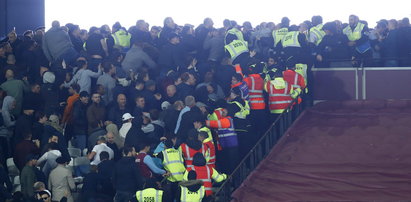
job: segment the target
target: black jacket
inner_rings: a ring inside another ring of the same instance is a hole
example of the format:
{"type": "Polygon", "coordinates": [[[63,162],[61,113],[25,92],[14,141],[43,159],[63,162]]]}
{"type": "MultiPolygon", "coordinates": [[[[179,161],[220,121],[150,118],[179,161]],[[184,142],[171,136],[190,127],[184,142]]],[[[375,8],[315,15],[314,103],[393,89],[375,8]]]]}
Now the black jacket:
{"type": "Polygon", "coordinates": [[[121,191],[133,193],[142,188],[143,183],[141,174],[139,169],[136,163],[135,162],[135,158],[133,157],[122,157],[116,164],[114,169],[113,178],[113,185],[116,191],[121,191]]]}
{"type": "Polygon", "coordinates": [[[78,100],[74,103],[73,110],[73,129],[74,135],[87,135],[88,124],[87,117],[87,105],[82,103],[80,100],[78,100]]]}

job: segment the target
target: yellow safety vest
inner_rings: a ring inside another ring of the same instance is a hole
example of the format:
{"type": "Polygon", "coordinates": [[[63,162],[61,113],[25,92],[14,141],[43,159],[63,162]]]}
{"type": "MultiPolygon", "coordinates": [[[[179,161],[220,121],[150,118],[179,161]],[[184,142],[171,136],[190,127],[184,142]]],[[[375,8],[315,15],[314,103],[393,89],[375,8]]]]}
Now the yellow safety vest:
{"type": "MultiPolygon", "coordinates": [[[[207,132],[208,136],[208,138],[207,138],[202,142],[209,142],[209,141],[213,142],[213,139],[212,134],[210,129],[205,126],[201,128],[197,131],[207,132]]],[[[213,114],[216,116],[214,113],[213,114]]]]}
{"type": "Polygon", "coordinates": [[[157,190],[153,188],[148,188],[141,191],[137,191],[136,194],[136,199],[140,202],[162,202],[162,198],[163,192],[162,190],[157,190]]]}
{"type": "Polygon", "coordinates": [[[360,39],[362,34],[362,32],[363,28],[364,30],[365,24],[358,22],[356,27],[355,27],[353,31],[349,25],[343,29],[343,33],[347,36],[350,41],[355,41],[360,39]]]}
{"type": "Polygon", "coordinates": [[[296,67],[295,72],[296,72],[303,76],[305,81],[306,86],[305,91],[305,93],[308,93],[308,89],[307,84],[308,86],[307,72],[307,68],[308,70],[307,64],[298,63],[297,65],[296,63],[296,67]]]}
{"type": "Polygon", "coordinates": [[[248,46],[246,42],[241,40],[233,40],[230,44],[226,45],[225,44],[225,49],[229,52],[232,60],[234,60],[241,54],[249,51],[248,48],[248,46]]]}
{"type": "Polygon", "coordinates": [[[298,31],[293,31],[289,32],[284,36],[282,40],[282,44],[283,48],[290,47],[301,47],[301,46],[298,39],[299,33],[298,31]]]}
{"type": "Polygon", "coordinates": [[[183,202],[201,202],[205,194],[205,190],[204,186],[201,186],[201,188],[195,192],[190,191],[187,187],[180,186],[181,190],[181,194],[180,201],[183,202]]]}
{"type": "Polygon", "coordinates": [[[113,39],[114,37],[114,46],[116,47],[125,48],[129,48],[130,46],[131,34],[126,32],[126,31],[121,29],[119,30],[113,34],[112,35],[113,39]]]}
{"type": "MultiPolygon", "coordinates": [[[[228,34],[232,34],[236,36],[237,36],[237,40],[245,41],[244,40],[243,33],[239,30],[237,28],[233,28],[229,30],[228,30],[225,36],[225,41],[228,34]]],[[[227,44],[226,41],[225,42],[224,40],[225,44],[227,44]]]]}
{"type": "Polygon", "coordinates": [[[162,151],[163,157],[163,163],[164,169],[170,172],[172,174],[166,179],[172,182],[183,181],[183,176],[186,169],[184,165],[184,161],[182,157],[182,155],[180,151],[173,148],[169,148],[162,151]]]}
{"type": "Polygon", "coordinates": [[[245,106],[241,105],[242,104],[236,101],[232,102],[229,102],[229,104],[232,104],[233,103],[237,105],[240,109],[240,111],[236,113],[235,113],[234,117],[236,117],[242,119],[246,119],[247,115],[251,114],[250,113],[250,108],[248,103],[249,102],[245,100],[245,106]]]}
{"type": "Polygon", "coordinates": [[[280,28],[282,29],[274,30],[272,33],[274,41],[274,47],[278,46],[277,45],[283,38],[288,32],[288,28],[280,28]]]}
{"type": "Polygon", "coordinates": [[[310,36],[311,34],[315,35],[317,40],[314,42],[316,46],[318,46],[322,40],[325,35],[325,33],[322,29],[323,25],[321,24],[320,24],[316,26],[311,28],[309,32],[310,36]]]}
{"type": "MultiPolygon", "coordinates": [[[[214,111],[213,113],[208,115],[207,118],[209,120],[219,120],[219,119],[216,113],[214,111]]],[[[217,108],[215,111],[217,110],[218,111],[222,110],[224,108],[217,108]]]]}

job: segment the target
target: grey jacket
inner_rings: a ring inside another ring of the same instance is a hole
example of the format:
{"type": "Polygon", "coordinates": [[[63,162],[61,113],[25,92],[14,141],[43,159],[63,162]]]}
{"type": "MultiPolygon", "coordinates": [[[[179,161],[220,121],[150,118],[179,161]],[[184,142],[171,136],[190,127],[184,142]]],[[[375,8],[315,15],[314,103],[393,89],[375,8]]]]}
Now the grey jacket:
{"type": "Polygon", "coordinates": [[[74,47],[67,32],[60,28],[50,28],[45,34],[43,38],[42,48],[45,55],[50,62],[53,62],[61,57],[64,53],[70,49],[74,48],[74,47]]]}
{"type": "Polygon", "coordinates": [[[70,170],[62,165],[58,165],[55,169],[52,170],[49,176],[48,183],[49,188],[53,194],[52,196],[52,200],[55,201],[60,201],[65,195],[65,193],[68,193],[67,200],[69,202],[74,202],[73,198],[71,194],[71,190],[74,190],[75,186],[75,183],[70,170]]]}
{"type": "Polygon", "coordinates": [[[155,62],[152,60],[148,54],[144,52],[142,48],[134,45],[133,46],[127,53],[122,63],[122,67],[126,73],[130,71],[130,69],[135,72],[140,68],[144,67],[145,66],[151,68],[155,68],[156,66],[155,62]]]}

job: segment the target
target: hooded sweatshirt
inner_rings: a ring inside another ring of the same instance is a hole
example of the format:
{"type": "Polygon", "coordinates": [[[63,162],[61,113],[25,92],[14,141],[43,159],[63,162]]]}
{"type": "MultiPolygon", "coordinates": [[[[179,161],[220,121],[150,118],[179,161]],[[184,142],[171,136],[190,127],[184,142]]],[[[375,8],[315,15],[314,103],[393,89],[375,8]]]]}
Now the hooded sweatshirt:
{"type": "Polygon", "coordinates": [[[4,122],[4,126],[9,127],[14,126],[15,124],[14,116],[10,113],[12,109],[13,102],[15,102],[15,98],[14,98],[11,96],[6,96],[3,101],[2,110],[2,117],[4,122]]]}

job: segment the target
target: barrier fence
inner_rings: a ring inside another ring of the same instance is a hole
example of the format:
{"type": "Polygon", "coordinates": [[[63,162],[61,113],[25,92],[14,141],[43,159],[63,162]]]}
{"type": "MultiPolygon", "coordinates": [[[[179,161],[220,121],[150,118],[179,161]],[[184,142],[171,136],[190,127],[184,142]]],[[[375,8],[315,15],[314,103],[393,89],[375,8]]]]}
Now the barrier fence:
{"type": "Polygon", "coordinates": [[[217,190],[214,195],[213,201],[218,202],[226,202],[231,200],[231,195],[235,189],[237,189],[245,180],[248,176],[268,154],[276,143],[277,143],[287,130],[298,117],[302,112],[305,108],[305,102],[298,103],[298,97],[286,108],[288,109],[279,115],[279,116],[269,128],[263,136],[258,140],[256,144],[242,160],[229,177],[222,184],[217,190]]]}

